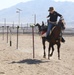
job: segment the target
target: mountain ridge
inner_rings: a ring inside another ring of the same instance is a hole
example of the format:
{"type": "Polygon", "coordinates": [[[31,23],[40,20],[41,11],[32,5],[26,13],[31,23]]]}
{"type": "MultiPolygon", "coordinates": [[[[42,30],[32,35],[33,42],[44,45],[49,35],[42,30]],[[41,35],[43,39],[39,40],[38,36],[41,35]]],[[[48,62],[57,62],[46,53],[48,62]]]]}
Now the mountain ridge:
{"type": "Polygon", "coordinates": [[[18,14],[16,13],[17,9],[15,8],[19,8],[23,11],[20,12],[20,22],[27,23],[33,23],[34,19],[34,14],[36,14],[36,18],[37,22],[40,22],[45,21],[46,23],[47,19],[46,17],[49,13],[48,12],[49,7],[52,6],[56,9],[55,10],[63,15],[67,23],[68,22],[74,21],[73,17],[74,18],[73,12],[74,14],[74,8],[73,10],[74,4],[74,2],[56,2],[52,0],[52,1],[47,0],[49,1],[41,0],[32,0],[34,1],[22,2],[17,4],[9,8],[8,8],[1,10],[0,11],[0,20],[2,23],[3,19],[3,18],[7,18],[5,19],[9,22],[14,22],[12,21],[17,22],[18,22],[18,14]]]}

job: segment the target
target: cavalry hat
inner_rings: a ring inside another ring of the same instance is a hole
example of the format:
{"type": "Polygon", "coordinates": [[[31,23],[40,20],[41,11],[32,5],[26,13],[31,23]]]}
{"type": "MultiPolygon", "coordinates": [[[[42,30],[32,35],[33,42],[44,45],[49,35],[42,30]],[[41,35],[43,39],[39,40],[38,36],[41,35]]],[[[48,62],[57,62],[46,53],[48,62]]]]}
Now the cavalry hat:
{"type": "Polygon", "coordinates": [[[47,11],[51,11],[54,10],[54,7],[49,7],[49,10],[47,11]]]}

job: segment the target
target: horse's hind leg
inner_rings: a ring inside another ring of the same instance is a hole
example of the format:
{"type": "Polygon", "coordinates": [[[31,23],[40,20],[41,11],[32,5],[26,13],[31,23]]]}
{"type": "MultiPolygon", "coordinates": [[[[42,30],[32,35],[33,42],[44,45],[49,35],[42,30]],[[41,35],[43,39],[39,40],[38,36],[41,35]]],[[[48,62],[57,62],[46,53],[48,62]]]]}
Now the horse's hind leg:
{"type": "Polygon", "coordinates": [[[58,58],[60,61],[60,44],[61,43],[57,44],[58,54],[58,58]]]}
{"type": "Polygon", "coordinates": [[[44,52],[43,58],[46,58],[46,54],[45,49],[46,48],[45,45],[45,40],[46,39],[42,38],[42,41],[44,52]]]}

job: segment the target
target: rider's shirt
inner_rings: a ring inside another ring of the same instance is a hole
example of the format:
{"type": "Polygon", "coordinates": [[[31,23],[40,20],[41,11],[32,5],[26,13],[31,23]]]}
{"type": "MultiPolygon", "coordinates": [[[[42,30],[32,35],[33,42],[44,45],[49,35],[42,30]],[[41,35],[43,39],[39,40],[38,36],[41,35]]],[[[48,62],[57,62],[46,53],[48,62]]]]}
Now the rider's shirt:
{"type": "Polygon", "coordinates": [[[51,17],[48,19],[52,22],[56,22],[59,15],[59,17],[61,17],[63,16],[55,11],[53,13],[49,13],[48,17],[51,17]]]}

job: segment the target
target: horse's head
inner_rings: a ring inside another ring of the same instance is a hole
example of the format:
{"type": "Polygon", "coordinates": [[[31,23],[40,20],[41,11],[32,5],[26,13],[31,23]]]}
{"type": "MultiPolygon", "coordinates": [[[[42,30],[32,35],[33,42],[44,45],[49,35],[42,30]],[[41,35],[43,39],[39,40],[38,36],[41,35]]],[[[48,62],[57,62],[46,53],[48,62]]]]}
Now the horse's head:
{"type": "Polygon", "coordinates": [[[37,25],[40,33],[41,31],[41,26],[38,22],[37,24],[35,24],[36,27],[37,25]]]}
{"type": "Polygon", "coordinates": [[[65,28],[65,23],[64,19],[59,19],[58,25],[60,26],[63,31],[65,28]]]}
{"type": "Polygon", "coordinates": [[[36,26],[40,26],[40,24],[38,23],[36,24],[34,25],[36,26]]]}

